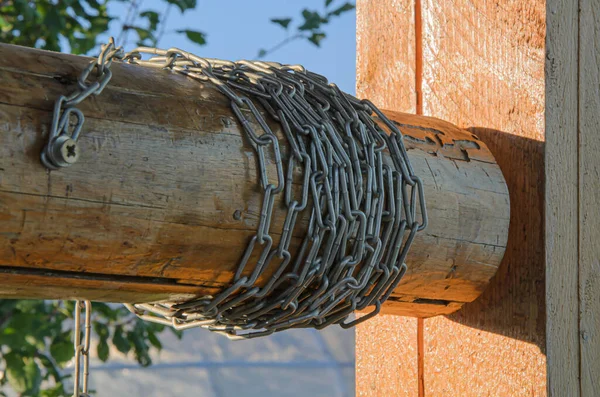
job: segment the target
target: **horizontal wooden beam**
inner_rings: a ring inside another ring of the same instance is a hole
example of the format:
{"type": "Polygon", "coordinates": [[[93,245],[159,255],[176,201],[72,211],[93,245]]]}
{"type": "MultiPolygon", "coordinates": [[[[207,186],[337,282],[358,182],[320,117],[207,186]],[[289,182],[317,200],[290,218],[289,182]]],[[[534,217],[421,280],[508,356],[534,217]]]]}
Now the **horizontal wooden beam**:
{"type": "MultiPolygon", "coordinates": [[[[70,168],[49,172],[40,164],[39,155],[48,133],[54,99],[73,90],[78,75],[90,60],[86,58],[0,44],[0,186],[0,272],[4,267],[7,277],[0,285],[0,297],[86,298],[107,301],[152,301],[210,294],[230,284],[239,259],[258,225],[262,195],[258,182],[254,152],[246,140],[226,98],[213,87],[170,72],[114,62],[112,80],[102,94],[84,101],[79,107],[87,118],[79,143],[81,154],[77,163],[70,168]],[[48,287],[48,296],[39,290],[48,287]]],[[[415,172],[423,179],[430,220],[429,228],[417,235],[407,261],[408,272],[383,310],[392,313],[425,317],[452,312],[478,297],[498,268],[506,246],[509,217],[509,199],[505,181],[490,151],[476,136],[445,121],[389,111],[387,115],[401,127],[415,172]]],[[[281,230],[286,212],[282,201],[275,206],[271,231],[281,230]]],[[[291,251],[296,249],[309,221],[306,213],[295,230],[291,251]]],[[[288,156],[280,126],[273,120],[270,125],[281,140],[284,160],[288,156]]],[[[266,269],[265,279],[275,270],[266,269]]],[[[275,245],[280,235],[273,232],[275,245]]]]}

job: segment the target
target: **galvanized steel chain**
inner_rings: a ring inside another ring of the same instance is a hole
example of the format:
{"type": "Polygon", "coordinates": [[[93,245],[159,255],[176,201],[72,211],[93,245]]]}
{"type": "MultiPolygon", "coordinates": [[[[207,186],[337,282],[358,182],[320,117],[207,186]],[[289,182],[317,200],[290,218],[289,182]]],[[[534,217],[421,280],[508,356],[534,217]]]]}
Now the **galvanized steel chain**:
{"type": "Polygon", "coordinates": [[[399,128],[368,100],[361,101],[343,92],[324,78],[301,67],[261,61],[227,61],[203,58],[176,48],[165,50],[141,47],[125,55],[124,61],[144,66],[170,70],[202,82],[211,82],[230,100],[232,109],[256,153],[263,198],[257,232],[250,241],[234,275],[231,286],[217,295],[179,303],[128,305],[129,309],[144,319],[183,328],[201,326],[234,338],[252,338],[291,328],[304,327],[322,328],[335,323],[347,328],[376,315],[406,272],[405,260],[416,232],[426,227],[427,219],[422,183],[412,169],[399,128]],[[277,247],[271,234],[271,221],[277,196],[283,194],[287,212],[277,247]],[[290,250],[291,239],[300,213],[310,212],[308,231],[294,256],[290,250]],[[270,128],[258,104],[262,106],[269,116],[280,123],[290,153],[285,171],[280,148],[280,139],[270,128]],[[294,171],[298,166],[303,168],[301,196],[295,197],[292,190],[294,171]],[[357,320],[346,321],[352,312],[372,306],[371,312],[357,320]],[[257,285],[257,281],[269,267],[275,270],[263,285],[257,285]],[[268,152],[277,171],[271,175],[267,172],[268,152]],[[249,259],[255,250],[260,252],[258,261],[250,266],[249,259]],[[371,116],[374,112],[388,131],[389,136],[371,116]],[[151,58],[143,61],[142,54],[149,54],[151,58]]]}
{"type": "Polygon", "coordinates": [[[178,329],[202,327],[235,339],[263,336],[290,328],[311,327],[319,329],[335,323],[347,328],[374,317],[408,270],[405,261],[415,235],[428,224],[422,183],[412,168],[399,128],[368,100],[360,100],[342,91],[324,77],[298,66],[259,61],[227,61],[200,57],[176,48],[165,50],[140,46],[122,57],[123,62],[180,73],[198,81],[211,83],[231,101],[231,108],[256,154],[259,180],[263,195],[258,227],[239,263],[230,287],[215,295],[184,302],[125,305],[144,320],[170,325],[178,329]],[[282,228],[279,232],[270,230],[273,213],[277,199],[283,202],[287,210],[282,228]],[[292,236],[304,214],[309,220],[307,232],[299,246],[292,248],[292,236]],[[281,124],[282,136],[276,135],[268,125],[267,116],[281,124]],[[353,311],[372,307],[369,313],[356,320],[348,320],[353,311]],[[295,196],[294,177],[297,173],[301,182],[300,195],[295,196]],[[281,143],[287,145],[289,156],[284,160],[280,148],[281,143]],[[255,250],[258,255],[256,263],[248,263],[255,250]],[[271,276],[259,284],[268,271],[271,276]],[[273,236],[279,234],[278,244],[273,236]]]}
{"type": "Polygon", "coordinates": [[[52,122],[49,133],[48,141],[41,154],[41,162],[49,169],[54,170],[74,164],[79,159],[79,151],[77,140],[84,122],[84,115],[76,106],[91,95],[99,95],[107,85],[112,76],[110,66],[115,58],[121,58],[124,54],[122,48],[116,46],[112,37],[108,44],[102,46],[101,52],[97,59],[89,64],[82,72],[77,82],[77,89],[67,96],[60,96],[55,102],[52,122]],[[96,70],[96,80],[90,83],[86,81],[94,70],[96,70]]]}
{"type": "Polygon", "coordinates": [[[88,397],[88,385],[90,353],[91,331],[91,313],[92,307],[90,301],[79,301],[75,301],[74,318],[74,347],[75,351],[74,362],[74,372],[73,376],[74,382],[74,397],[88,397]],[[83,342],[81,338],[81,313],[84,309],[83,342]]]}

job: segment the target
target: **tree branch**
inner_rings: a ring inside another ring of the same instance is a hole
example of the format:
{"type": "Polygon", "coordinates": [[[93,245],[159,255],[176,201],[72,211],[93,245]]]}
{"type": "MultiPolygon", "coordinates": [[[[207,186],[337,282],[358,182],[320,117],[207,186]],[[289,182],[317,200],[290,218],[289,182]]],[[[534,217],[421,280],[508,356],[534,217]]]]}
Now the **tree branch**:
{"type": "Polygon", "coordinates": [[[116,44],[119,45],[125,46],[126,44],[127,35],[129,31],[129,26],[133,25],[136,18],[137,12],[143,1],[144,0],[132,0],[131,2],[125,18],[121,27],[121,31],[119,34],[116,44]]]}
{"type": "Polygon", "coordinates": [[[257,57],[259,59],[263,59],[267,56],[280,49],[286,45],[296,40],[301,39],[305,39],[308,37],[301,33],[297,33],[297,34],[288,37],[277,44],[271,48],[267,50],[265,50],[259,53],[257,57]]]}
{"type": "Polygon", "coordinates": [[[160,30],[156,38],[156,45],[157,47],[159,43],[163,36],[164,36],[166,27],[166,23],[169,17],[172,6],[172,4],[169,4],[166,9],[164,13],[164,16],[161,22],[161,25],[160,30]]]}

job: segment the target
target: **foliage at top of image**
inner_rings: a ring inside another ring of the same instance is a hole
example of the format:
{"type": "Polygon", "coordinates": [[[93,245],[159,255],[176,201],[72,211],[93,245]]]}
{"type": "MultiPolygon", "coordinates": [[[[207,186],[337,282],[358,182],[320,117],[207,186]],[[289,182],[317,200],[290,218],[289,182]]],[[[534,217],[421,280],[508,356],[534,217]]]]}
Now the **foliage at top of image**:
{"type": "MultiPolygon", "coordinates": [[[[40,0],[36,1],[20,0],[0,0],[0,42],[9,43],[55,51],[68,51],[74,54],[87,54],[99,45],[98,36],[108,30],[111,23],[119,23],[120,33],[116,44],[123,45],[128,43],[130,33],[134,35],[133,42],[139,46],[157,46],[164,35],[167,22],[173,10],[182,14],[197,8],[197,0],[161,0],[165,7],[163,13],[143,8],[143,0],[40,0]],[[122,18],[109,14],[109,4],[118,2],[125,5],[127,11],[122,18]]],[[[292,17],[273,18],[269,21],[282,27],[289,36],[271,48],[259,50],[258,57],[262,58],[295,40],[305,40],[319,47],[326,36],[325,27],[332,19],[354,10],[355,5],[349,2],[341,3],[335,0],[324,0],[323,11],[303,9],[297,25],[292,30],[292,24],[296,19],[292,17]]],[[[207,42],[206,32],[185,28],[171,32],[183,35],[193,43],[204,46],[207,42]]]]}
{"type": "MultiPolygon", "coordinates": [[[[136,45],[156,45],[164,33],[164,27],[173,7],[182,14],[194,9],[197,5],[197,0],[162,0],[166,8],[162,14],[152,10],[142,9],[143,0],[46,0],[30,1],[24,0],[0,1],[0,41],[9,43],[55,51],[65,51],[64,44],[68,43],[70,53],[86,54],[99,45],[97,37],[108,30],[111,23],[120,23],[119,44],[123,44],[131,31],[137,36],[136,45]],[[109,14],[109,3],[123,3],[128,10],[122,19],[109,14]]],[[[188,39],[199,44],[205,44],[204,33],[186,29],[179,32],[186,35],[188,39]]]]}
{"type": "MultiPolygon", "coordinates": [[[[332,18],[341,16],[343,14],[355,10],[355,4],[348,2],[341,5],[333,4],[336,0],[325,0],[324,7],[324,11],[320,12],[316,10],[303,9],[301,13],[302,20],[295,29],[295,33],[268,50],[264,49],[259,49],[258,58],[263,58],[292,41],[299,40],[307,40],[316,46],[320,47],[322,40],[326,38],[326,33],[323,26],[328,25],[332,18]]],[[[271,22],[280,26],[288,32],[290,31],[290,25],[293,21],[292,17],[284,18],[272,18],[271,22]]]]}

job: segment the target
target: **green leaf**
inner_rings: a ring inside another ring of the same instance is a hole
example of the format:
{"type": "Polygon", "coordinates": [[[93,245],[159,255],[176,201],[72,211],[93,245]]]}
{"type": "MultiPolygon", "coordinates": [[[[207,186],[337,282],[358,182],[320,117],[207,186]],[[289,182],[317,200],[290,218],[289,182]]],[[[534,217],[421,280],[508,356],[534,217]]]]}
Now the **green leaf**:
{"type": "Polygon", "coordinates": [[[106,362],[108,360],[109,356],[109,347],[106,338],[101,338],[97,346],[97,353],[98,357],[102,362],[106,362]]]}
{"type": "Polygon", "coordinates": [[[53,34],[57,34],[64,29],[66,23],[65,18],[61,15],[56,7],[51,7],[46,15],[44,19],[44,26],[50,30],[53,34]]]}
{"type": "Polygon", "coordinates": [[[97,346],[97,354],[100,360],[104,362],[108,359],[109,355],[109,349],[107,341],[110,335],[110,332],[107,324],[100,322],[94,322],[93,326],[95,331],[99,338],[99,342],[97,346]]]}
{"type": "Polygon", "coordinates": [[[185,29],[187,30],[177,30],[177,33],[183,33],[186,35],[188,39],[197,44],[201,45],[205,45],[206,43],[206,38],[205,33],[197,31],[189,30],[185,29]]]}
{"type": "Polygon", "coordinates": [[[126,354],[131,350],[131,344],[128,339],[125,338],[123,334],[123,330],[122,326],[117,326],[114,331],[112,342],[119,352],[126,354]]]}
{"type": "Polygon", "coordinates": [[[76,16],[78,16],[87,19],[92,17],[85,9],[78,0],[70,4],[71,8],[72,8],[76,16]]]}
{"type": "Polygon", "coordinates": [[[169,3],[175,5],[179,8],[182,13],[186,11],[186,10],[193,9],[195,8],[197,4],[196,0],[165,0],[169,3]]]}
{"type": "Polygon", "coordinates": [[[74,347],[72,342],[68,339],[64,337],[60,336],[53,341],[50,347],[50,353],[54,359],[58,364],[63,364],[67,362],[73,358],[74,354],[74,347]]]}
{"type": "Polygon", "coordinates": [[[40,352],[38,356],[42,365],[46,371],[46,375],[43,379],[49,379],[49,377],[53,377],[56,382],[60,383],[63,378],[59,369],[54,363],[54,361],[47,355],[40,352]]]}
{"type": "Polygon", "coordinates": [[[6,32],[10,31],[13,27],[13,25],[9,23],[0,15],[0,31],[5,32],[6,32]]]}
{"type": "Polygon", "coordinates": [[[41,371],[37,363],[32,358],[28,358],[26,364],[24,368],[24,373],[27,387],[26,392],[31,395],[38,395],[40,390],[40,386],[42,381],[42,376],[41,371]]]}
{"type": "Polygon", "coordinates": [[[4,355],[4,357],[6,364],[6,376],[10,385],[17,393],[24,394],[35,395],[39,394],[40,385],[42,380],[41,370],[33,358],[22,357],[19,355],[12,352],[4,355]]]}
{"type": "Polygon", "coordinates": [[[0,313],[4,314],[7,313],[11,312],[16,308],[18,301],[19,300],[3,299],[5,300],[0,300],[0,313]]]}
{"type": "Polygon", "coordinates": [[[35,4],[32,4],[28,1],[20,0],[16,0],[14,3],[16,9],[18,14],[23,16],[25,20],[28,20],[35,19],[37,13],[37,9],[35,8],[35,4]]]}
{"type": "Polygon", "coordinates": [[[95,47],[96,43],[95,38],[76,38],[69,42],[73,50],[71,51],[75,54],[84,54],[91,50],[91,49],[95,47]]]}
{"type": "Polygon", "coordinates": [[[302,15],[306,21],[298,28],[300,31],[304,31],[317,29],[323,24],[328,23],[328,19],[324,18],[317,12],[311,11],[307,9],[302,10],[302,15]]]}
{"type": "Polygon", "coordinates": [[[40,328],[38,316],[29,313],[15,312],[8,321],[0,330],[0,345],[9,346],[14,350],[22,350],[35,351],[35,347],[33,347],[29,340],[34,332],[40,328]]]}
{"type": "Polygon", "coordinates": [[[176,336],[178,340],[182,340],[183,336],[183,332],[182,330],[178,330],[174,328],[170,327],[169,326],[169,330],[176,336]]]}
{"type": "Polygon", "coordinates": [[[328,7],[333,1],[334,0],[325,0],[325,7],[328,7]]]}
{"type": "Polygon", "coordinates": [[[267,53],[268,52],[264,49],[260,49],[258,53],[258,58],[263,58],[267,53]]]}
{"type": "Polygon", "coordinates": [[[97,10],[103,5],[96,0],[85,0],[88,5],[93,8],[97,10]]]}
{"type": "Polygon", "coordinates": [[[18,300],[17,303],[16,308],[23,312],[35,313],[41,310],[44,310],[45,306],[43,301],[35,300],[18,300]]]}
{"type": "Polygon", "coordinates": [[[322,40],[326,37],[326,34],[321,32],[314,32],[308,39],[308,40],[318,47],[320,47],[320,44],[322,40]]]}
{"type": "Polygon", "coordinates": [[[25,363],[22,357],[12,352],[5,355],[4,354],[4,358],[6,363],[6,376],[11,387],[18,393],[23,393],[27,391],[27,383],[25,377],[25,363]]]}
{"type": "Polygon", "coordinates": [[[42,390],[40,396],[43,397],[62,397],[66,396],[64,386],[62,383],[57,383],[54,387],[45,389],[46,390],[42,390]]]}
{"type": "Polygon", "coordinates": [[[73,319],[74,317],[75,301],[71,300],[67,300],[69,301],[63,301],[64,305],[63,313],[69,318],[73,319]]]}
{"type": "Polygon", "coordinates": [[[355,5],[351,3],[345,3],[345,4],[331,12],[328,13],[328,16],[339,16],[344,13],[353,10],[355,7],[355,5]]]}
{"type": "Polygon", "coordinates": [[[140,17],[148,19],[151,32],[156,30],[159,23],[160,18],[158,13],[153,11],[145,11],[141,13],[140,12],[140,17]]]}
{"type": "Polygon", "coordinates": [[[111,308],[108,304],[100,302],[94,302],[94,313],[98,313],[100,314],[108,320],[112,321],[116,321],[118,319],[120,312],[120,307],[118,308],[111,308]]]}
{"type": "Polygon", "coordinates": [[[157,349],[160,350],[162,349],[162,345],[158,338],[156,337],[155,333],[151,332],[148,332],[148,339],[152,346],[153,346],[157,349]]]}
{"type": "Polygon", "coordinates": [[[109,336],[109,331],[108,326],[104,323],[98,322],[93,323],[94,330],[100,339],[107,339],[109,336]]]}
{"type": "Polygon", "coordinates": [[[91,25],[90,27],[86,32],[89,37],[94,37],[99,34],[104,33],[108,28],[110,22],[115,19],[111,17],[102,15],[90,18],[89,21],[91,25]]]}
{"type": "Polygon", "coordinates": [[[10,319],[6,327],[7,330],[11,328],[21,332],[25,331],[29,334],[38,324],[37,317],[34,313],[30,313],[23,311],[21,311],[14,314],[10,319]]]}
{"type": "Polygon", "coordinates": [[[279,25],[285,29],[288,29],[288,27],[290,23],[292,20],[291,18],[284,18],[282,19],[274,18],[270,20],[272,22],[279,25]]]}
{"type": "Polygon", "coordinates": [[[145,28],[138,27],[136,26],[132,26],[131,29],[134,29],[138,35],[141,42],[148,39],[153,39],[153,35],[151,31],[145,28]]]}
{"type": "Polygon", "coordinates": [[[136,359],[141,366],[146,367],[151,365],[152,361],[149,355],[149,348],[146,342],[144,337],[146,326],[142,321],[138,321],[135,326],[133,330],[127,333],[127,339],[132,343],[136,359]]]}

